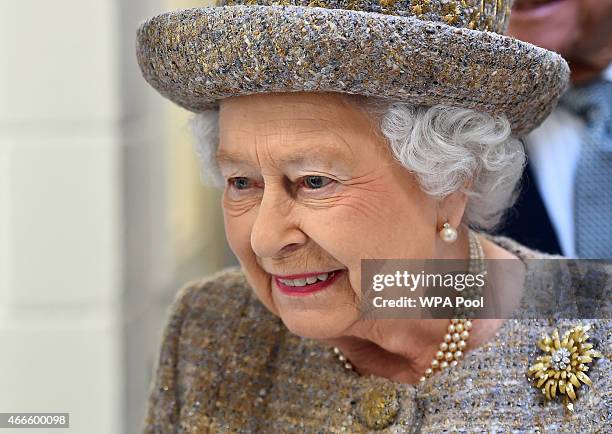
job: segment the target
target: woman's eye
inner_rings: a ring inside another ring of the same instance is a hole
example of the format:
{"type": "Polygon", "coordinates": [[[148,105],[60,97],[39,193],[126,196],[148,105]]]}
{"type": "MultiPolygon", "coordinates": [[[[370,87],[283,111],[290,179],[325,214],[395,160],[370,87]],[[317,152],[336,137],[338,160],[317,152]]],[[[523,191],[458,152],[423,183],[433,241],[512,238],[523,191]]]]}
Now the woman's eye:
{"type": "MultiPolygon", "coordinates": [[[[331,183],[333,180],[324,176],[311,175],[303,177],[300,185],[309,190],[316,190],[321,189],[331,183]]],[[[237,191],[243,191],[248,190],[256,186],[254,181],[247,177],[232,177],[227,180],[228,187],[232,190],[237,191]]]]}
{"type": "Polygon", "coordinates": [[[320,189],[324,187],[333,181],[332,179],[322,176],[311,175],[313,176],[307,176],[303,178],[303,182],[306,187],[310,189],[320,189]]]}
{"type": "Polygon", "coordinates": [[[248,178],[244,177],[236,177],[232,178],[228,178],[228,184],[233,188],[237,190],[244,190],[249,188],[250,187],[250,183],[248,178]]]}

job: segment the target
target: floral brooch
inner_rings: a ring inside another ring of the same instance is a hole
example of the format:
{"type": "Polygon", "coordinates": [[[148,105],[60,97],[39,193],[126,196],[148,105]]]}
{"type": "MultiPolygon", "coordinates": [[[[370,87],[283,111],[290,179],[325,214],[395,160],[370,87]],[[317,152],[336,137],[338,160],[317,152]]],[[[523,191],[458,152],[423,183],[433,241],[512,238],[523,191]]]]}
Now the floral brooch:
{"type": "Polygon", "coordinates": [[[537,342],[538,346],[546,355],[536,357],[536,363],[529,367],[528,376],[535,386],[541,389],[547,400],[554,400],[556,396],[563,397],[564,403],[568,410],[573,411],[573,401],[577,399],[576,391],[582,384],[593,385],[586,373],[594,358],[603,356],[599,352],[593,349],[593,345],[588,342],[589,336],[586,332],[592,327],[588,326],[577,326],[565,332],[561,339],[556,328],[551,336],[545,335],[537,342]]]}

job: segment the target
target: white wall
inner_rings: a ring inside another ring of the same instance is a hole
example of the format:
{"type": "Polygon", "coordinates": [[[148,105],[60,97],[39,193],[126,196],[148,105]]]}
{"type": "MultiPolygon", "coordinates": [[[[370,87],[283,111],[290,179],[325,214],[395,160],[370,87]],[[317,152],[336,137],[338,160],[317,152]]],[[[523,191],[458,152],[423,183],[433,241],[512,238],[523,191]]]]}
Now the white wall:
{"type": "Polygon", "coordinates": [[[71,433],[96,434],[138,433],[145,397],[167,302],[175,287],[167,208],[162,100],[140,78],[134,54],[134,37],[138,21],[164,9],[162,1],[129,0],[1,0],[0,9],[0,217],[0,412],[70,412],[71,433]]]}

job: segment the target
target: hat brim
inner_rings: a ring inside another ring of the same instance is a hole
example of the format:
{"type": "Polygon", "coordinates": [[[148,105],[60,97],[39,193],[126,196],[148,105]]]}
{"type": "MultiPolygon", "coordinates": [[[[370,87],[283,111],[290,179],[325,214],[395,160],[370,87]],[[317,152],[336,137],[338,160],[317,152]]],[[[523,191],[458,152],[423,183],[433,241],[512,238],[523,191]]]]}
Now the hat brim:
{"type": "Polygon", "coordinates": [[[416,18],[340,9],[294,6],[240,6],[205,7],[165,13],[149,19],[139,27],[137,38],[137,58],[144,77],[162,95],[190,111],[199,112],[216,107],[222,98],[258,93],[312,91],[350,93],[394,99],[421,105],[442,104],[473,109],[492,114],[505,114],[510,121],[514,136],[522,136],[537,127],[551,112],[569,80],[569,66],[558,54],[506,36],[424,21],[416,18]]]}

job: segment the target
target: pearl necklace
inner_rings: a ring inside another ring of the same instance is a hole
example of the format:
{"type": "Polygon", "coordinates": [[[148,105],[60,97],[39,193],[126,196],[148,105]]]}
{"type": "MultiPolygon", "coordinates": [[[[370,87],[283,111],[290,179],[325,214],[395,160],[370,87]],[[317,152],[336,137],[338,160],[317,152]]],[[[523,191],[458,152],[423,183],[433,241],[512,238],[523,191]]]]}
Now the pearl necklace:
{"type": "MultiPolygon", "coordinates": [[[[421,382],[430,377],[437,371],[456,366],[459,359],[463,356],[463,352],[466,347],[472,325],[472,321],[466,318],[452,318],[447,328],[447,332],[444,337],[444,341],[439,345],[439,349],[432,360],[429,367],[420,379],[421,382]]],[[[475,274],[479,273],[486,274],[484,263],[484,252],[478,236],[471,230],[469,230],[469,252],[470,256],[469,273],[475,274]]],[[[354,370],[354,367],[342,353],[338,347],[333,347],[334,354],[347,370],[354,370]]],[[[472,312],[460,311],[461,315],[471,316],[472,312]]],[[[473,292],[468,295],[475,295],[473,292]]]]}

